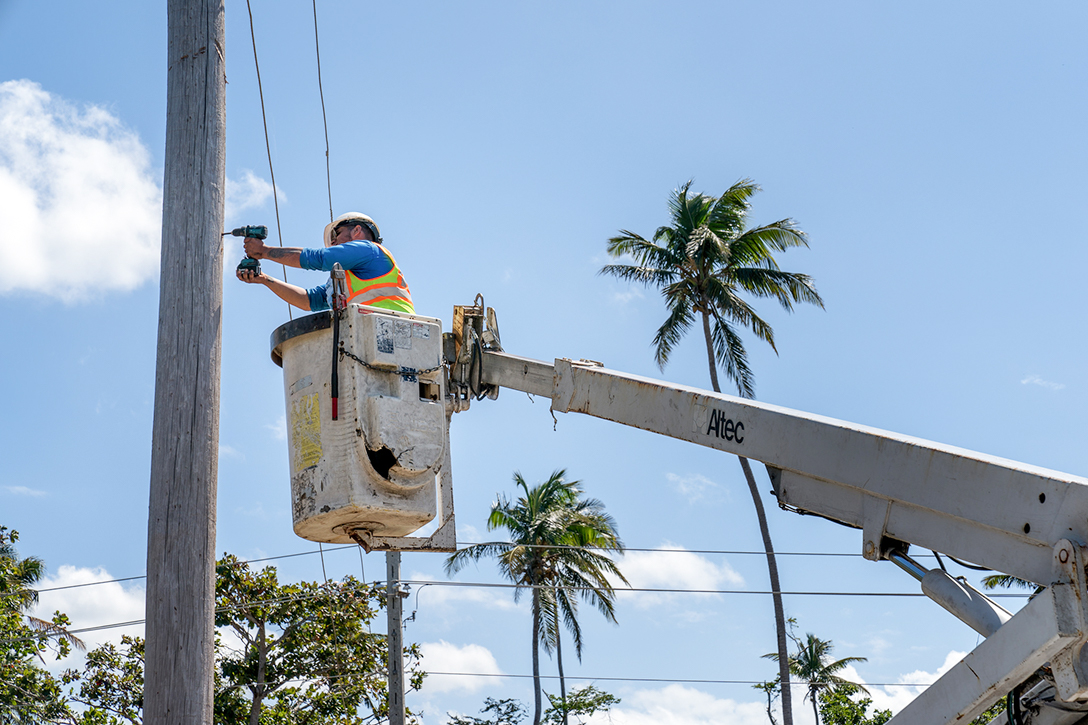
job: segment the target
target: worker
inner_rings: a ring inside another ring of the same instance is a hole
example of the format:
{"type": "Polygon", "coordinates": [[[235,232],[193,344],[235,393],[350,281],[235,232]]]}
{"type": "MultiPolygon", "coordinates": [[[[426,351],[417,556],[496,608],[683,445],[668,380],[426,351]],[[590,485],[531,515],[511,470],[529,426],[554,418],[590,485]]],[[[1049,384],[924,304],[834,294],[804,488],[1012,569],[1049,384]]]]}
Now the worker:
{"type": "MultiPolygon", "coordinates": [[[[325,249],[308,249],[267,246],[262,239],[247,237],[244,241],[245,254],[255,259],[266,259],[292,267],[311,270],[332,271],[334,264],[339,263],[346,272],[348,302],[415,314],[411,293],[395,260],[383,245],[378,225],[368,216],[357,212],[350,212],[339,217],[325,227],[323,236],[325,249]]],[[[238,269],[237,278],[249,284],[262,284],[288,303],[306,311],[320,311],[331,308],[331,280],[322,286],[306,289],[279,280],[262,273],[238,269]]]]}

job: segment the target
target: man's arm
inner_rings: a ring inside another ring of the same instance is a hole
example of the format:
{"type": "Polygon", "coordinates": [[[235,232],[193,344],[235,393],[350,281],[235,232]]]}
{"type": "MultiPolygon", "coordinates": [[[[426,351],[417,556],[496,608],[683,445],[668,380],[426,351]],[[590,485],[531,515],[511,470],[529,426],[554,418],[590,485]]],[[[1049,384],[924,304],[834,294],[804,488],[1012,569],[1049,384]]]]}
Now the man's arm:
{"type": "Polygon", "coordinates": [[[308,295],[305,289],[287,283],[265,274],[255,274],[251,271],[236,270],[236,274],[239,280],[251,284],[263,284],[280,298],[292,305],[306,311],[310,311],[311,307],[308,295]]]}
{"type": "Polygon", "coordinates": [[[267,259],[291,267],[300,268],[299,258],[302,251],[302,248],[275,247],[267,245],[262,240],[248,236],[244,241],[244,248],[246,255],[255,259],[267,259]]]}

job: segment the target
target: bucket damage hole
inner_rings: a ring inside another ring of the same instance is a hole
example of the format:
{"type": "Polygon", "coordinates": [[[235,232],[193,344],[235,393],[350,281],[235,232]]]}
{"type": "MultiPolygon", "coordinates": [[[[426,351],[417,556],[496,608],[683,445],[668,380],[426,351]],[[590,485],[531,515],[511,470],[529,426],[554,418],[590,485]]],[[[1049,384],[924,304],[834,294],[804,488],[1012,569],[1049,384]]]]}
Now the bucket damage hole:
{"type": "Polygon", "coordinates": [[[375,450],[366,449],[371,465],[380,476],[388,480],[390,469],[397,464],[397,457],[389,448],[383,446],[382,448],[375,450]]]}

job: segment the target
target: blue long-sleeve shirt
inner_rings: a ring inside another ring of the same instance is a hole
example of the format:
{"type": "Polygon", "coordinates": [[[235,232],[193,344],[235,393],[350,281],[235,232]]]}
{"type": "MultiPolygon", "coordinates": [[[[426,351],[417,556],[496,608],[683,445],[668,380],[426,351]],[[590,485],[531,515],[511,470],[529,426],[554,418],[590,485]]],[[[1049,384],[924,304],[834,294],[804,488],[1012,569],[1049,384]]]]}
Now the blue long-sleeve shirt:
{"type": "MultiPolygon", "coordinates": [[[[361,279],[372,279],[388,273],[393,266],[389,258],[376,243],[364,240],[357,240],[322,249],[305,249],[301,252],[299,262],[302,269],[331,272],[334,264],[338,263],[361,279]]],[[[331,279],[323,285],[306,290],[311,311],[321,311],[331,308],[331,279]]]]}

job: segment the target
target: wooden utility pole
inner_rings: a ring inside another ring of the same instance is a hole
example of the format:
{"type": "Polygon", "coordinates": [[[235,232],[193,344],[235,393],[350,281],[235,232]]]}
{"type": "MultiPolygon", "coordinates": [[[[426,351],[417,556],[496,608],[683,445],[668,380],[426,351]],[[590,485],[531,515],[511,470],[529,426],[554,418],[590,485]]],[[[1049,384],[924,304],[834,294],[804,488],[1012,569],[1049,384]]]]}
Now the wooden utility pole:
{"type": "Polygon", "coordinates": [[[224,0],[168,0],[168,84],[159,317],[148,531],[144,721],[148,725],[211,725],[213,715],[215,536],[220,371],[221,361],[222,241],[225,164],[224,0]]]}
{"type": "Polygon", "coordinates": [[[400,587],[400,551],[388,551],[386,555],[387,571],[387,639],[388,661],[388,691],[389,725],[405,725],[405,689],[403,663],[402,594],[400,587]]]}

